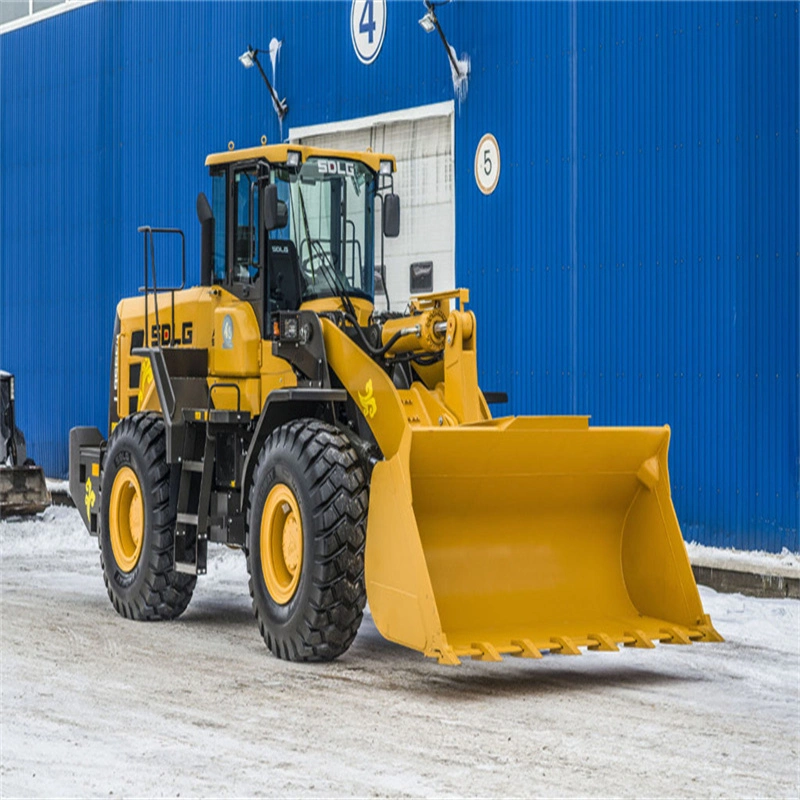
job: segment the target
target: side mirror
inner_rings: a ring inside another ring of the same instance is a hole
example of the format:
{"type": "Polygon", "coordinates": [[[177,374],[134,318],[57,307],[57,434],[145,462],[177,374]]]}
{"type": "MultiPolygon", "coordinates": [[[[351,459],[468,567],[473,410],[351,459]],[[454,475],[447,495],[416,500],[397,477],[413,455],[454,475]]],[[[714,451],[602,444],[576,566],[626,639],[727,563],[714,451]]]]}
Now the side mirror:
{"type": "Polygon", "coordinates": [[[265,230],[270,231],[282,227],[280,223],[278,205],[278,188],[276,184],[269,184],[264,188],[262,200],[263,200],[261,213],[263,226],[265,230]]]}
{"type": "Polygon", "coordinates": [[[383,200],[383,212],[382,216],[383,222],[383,234],[388,238],[395,238],[399,236],[400,228],[400,196],[393,193],[385,196],[383,200]]]}
{"type": "Polygon", "coordinates": [[[277,223],[276,228],[279,229],[285,228],[288,223],[289,219],[288,205],[283,201],[278,199],[277,206],[277,223]]]}
{"type": "Polygon", "coordinates": [[[206,196],[202,191],[198,195],[196,203],[196,208],[198,219],[201,225],[212,219],[213,219],[213,212],[206,196]]]}

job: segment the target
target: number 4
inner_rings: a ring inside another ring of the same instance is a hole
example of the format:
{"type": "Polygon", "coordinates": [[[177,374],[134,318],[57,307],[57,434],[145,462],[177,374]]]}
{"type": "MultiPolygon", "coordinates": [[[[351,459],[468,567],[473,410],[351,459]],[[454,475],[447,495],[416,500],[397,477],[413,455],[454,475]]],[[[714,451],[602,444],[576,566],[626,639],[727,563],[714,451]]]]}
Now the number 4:
{"type": "Polygon", "coordinates": [[[368,33],[368,42],[372,45],[374,37],[374,32],[376,28],[376,24],[374,20],[373,0],[366,0],[359,24],[359,33],[368,33]]]}

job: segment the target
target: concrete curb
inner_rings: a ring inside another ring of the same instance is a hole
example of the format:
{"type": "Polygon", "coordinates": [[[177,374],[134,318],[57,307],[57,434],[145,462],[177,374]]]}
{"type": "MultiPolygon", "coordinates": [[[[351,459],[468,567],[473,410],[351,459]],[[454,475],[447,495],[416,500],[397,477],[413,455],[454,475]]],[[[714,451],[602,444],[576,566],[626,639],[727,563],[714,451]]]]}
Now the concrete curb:
{"type": "Polygon", "coordinates": [[[692,564],[693,573],[698,584],[710,587],[719,592],[728,593],[739,593],[750,596],[766,598],[785,598],[800,599],[800,577],[758,572],[744,571],[697,564],[692,564]]]}

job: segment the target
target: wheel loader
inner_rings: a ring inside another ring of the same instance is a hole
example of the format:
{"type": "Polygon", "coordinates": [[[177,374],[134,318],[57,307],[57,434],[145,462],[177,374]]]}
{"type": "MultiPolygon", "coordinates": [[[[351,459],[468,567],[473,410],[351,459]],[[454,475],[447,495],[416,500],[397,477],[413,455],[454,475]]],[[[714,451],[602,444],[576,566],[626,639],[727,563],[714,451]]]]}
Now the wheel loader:
{"type": "Polygon", "coordinates": [[[46,509],[51,503],[51,497],[46,485],[43,469],[28,458],[25,437],[16,424],[15,377],[10,373],[0,369],[0,518],[12,516],[36,514],[46,509]]]}
{"type": "Polygon", "coordinates": [[[413,297],[403,313],[375,309],[375,274],[383,272],[384,241],[399,234],[400,202],[392,181],[397,164],[391,155],[265,144],[208,156],[212,197],[197,196],[201,244],[200,285],[187,287],[184,233],[174,229],[143,227],[144,285],[139,296],[118,303],[112,346],[108,439],[95,427],[73,428],[70,434],[70,491],[89,531],[98,537],[104,577],[111,603],[122,616],[138,620],[175,619],[187,608],[199,576],[206,572],[208,541],[241,548],[246,555],[254,613],[266,645],[279,659],[327,661],[343,654],[354,640],[367,602],[380,634],[444,664],[552,654],[721,640],[703,610],[671,500],[667,463],[670,428],[591,428],[587,416],[493,417],[488,405],[504,397],[481,391],[477,378],[477,322],[464,289],[413,297]],[[155,243],[168,237],[181,243],[181,284],[167,287],[158,282],[155,243]]]}

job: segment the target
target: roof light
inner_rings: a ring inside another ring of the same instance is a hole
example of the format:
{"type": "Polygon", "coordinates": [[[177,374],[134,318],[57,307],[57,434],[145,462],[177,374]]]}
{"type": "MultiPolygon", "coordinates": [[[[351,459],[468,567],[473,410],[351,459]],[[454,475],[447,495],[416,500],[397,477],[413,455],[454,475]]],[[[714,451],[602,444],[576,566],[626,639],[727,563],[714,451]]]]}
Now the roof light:
{"type": "Polygon", "coordinates": [[[380,160],[379,175],[391,175],[393,171],[393,166],[391,161],[387,160],[380,160]]]}
{"type": "Polygon", "coordinates": [[[287,153],[286,163],[287,167],[294,168],[299,166],[301,159],[301,155],[299,151],[289,150],[287,153]]]}

